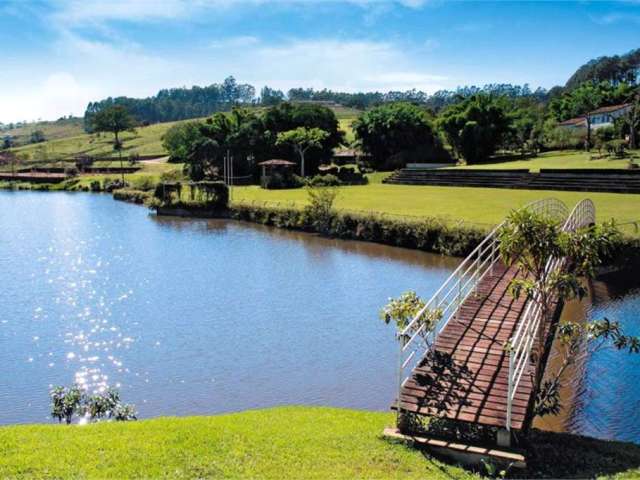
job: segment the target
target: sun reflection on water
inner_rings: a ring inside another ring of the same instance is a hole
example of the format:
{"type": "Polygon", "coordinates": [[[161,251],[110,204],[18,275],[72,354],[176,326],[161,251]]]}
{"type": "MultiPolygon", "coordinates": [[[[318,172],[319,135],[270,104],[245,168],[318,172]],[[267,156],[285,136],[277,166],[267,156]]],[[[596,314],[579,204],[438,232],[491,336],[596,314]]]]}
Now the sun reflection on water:
{"type": "MultiPolygon", "coordinates": [[[[126,262],[122,246],[113,245],[113,252],[97,251],[91,241],[73,242],[74,235],[59,232],[46,249],[38,253],[37,260],[42,267],[42,278],[53,289],[56,318],[52,318],[45,306],[37,306],[33,312],[33,320],[39,322],[57,322],[58,334],[65,346],[55,352],[42,352],[36,357],[44,360],[48,368],[55,369],[61,364],[74,372],[68,383],[73,382],[88,393],[101,393],[111,386],[121,387],[123,375],[130,373],[121,355],[123,351],[130,349],[135,342],[133,337],[122,331],[123,319],[126,315],[124,309],[119,309],[118,318],[114,319],[114,307],[130,300],[134,294],[134,290],[121,280],[111,279],[108,273],[111,262],[126,262]]],[[[39,336],[34,336],[33,341],[36,346],[41,342],[39,336]]],[[[34,356],[29,356],[26,362],[34,362],[34,356]]]]}

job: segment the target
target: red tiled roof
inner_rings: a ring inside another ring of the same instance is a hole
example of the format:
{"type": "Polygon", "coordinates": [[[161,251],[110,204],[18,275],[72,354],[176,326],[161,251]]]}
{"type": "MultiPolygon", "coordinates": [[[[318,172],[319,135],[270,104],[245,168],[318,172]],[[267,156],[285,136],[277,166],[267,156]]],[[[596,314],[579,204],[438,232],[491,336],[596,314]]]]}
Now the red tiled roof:
{"type": "Polygon", "coordinates": [[[259,162],[258,165],[261,166],[292,166],[296,165],[296,163],[281,159],[272,159],[267,161],[259,162]]]}
{"type": "Polygon", "coordinates": [[[602,113],[607,113],[617,111],[627,107],[631,105],[632,104],[626,103],[628,104],[621,104],[603,107],[601,107],[597,109],[590,112],[589,113],[590,115],[602,113]]]}
{"type": "Polygon", "coordinates": [[[584,117],[577,117],[575,118],[569,119],[559,123],[558,125],[561,126],[568,126],[584,124],[585,127],[586,125],[586,118],[584,117]]]}

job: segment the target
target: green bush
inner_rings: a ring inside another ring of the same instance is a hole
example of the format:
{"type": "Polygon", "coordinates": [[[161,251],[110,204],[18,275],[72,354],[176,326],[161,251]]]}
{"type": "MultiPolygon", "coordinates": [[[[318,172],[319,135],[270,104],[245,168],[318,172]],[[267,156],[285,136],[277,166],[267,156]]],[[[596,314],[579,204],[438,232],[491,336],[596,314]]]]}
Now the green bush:
{"type": "Polygon", "coordinates": [[[343,183],[338,179],[338,177],[332,174],[326,174],[324,175],[317,175],[308,180],[307,184],[312,187],[328,187],[339,186],[343,183]]]}
{"type": "Polygon", "coordinates": [[[152,197],[150,192],[132,189],[126,188],[122,188],[113,191],[113,199],[123,201],[139,204],[144,204],[148,202],[152,197]]]}
{"type": "Polygon", "coordinates": [[[261,187],[268,189],[277,189],[300,188],[304,186],[305,182],[303,178],[295,174],[289,173],[273,172],[272,174],[264,178],[261,187]]]}
{"type": "Polygon", "coordinates": [[[626,141],[617,139],[619,140],[612,140],[606,143],[606,147],[608,154],[617,158],[624,158],[626,153],[627,145],[626,141]]]}
{"type": "MultiPolygon", "coordinates": [[[[464,227],[450,227],[439,219],[427,217],[421,220],[400,220],[349,213],[335,213],[331,218],[331,222],[322,233],[336,238],[374,242],[455,256],[466,256],[485,237],[486,231],[464,227]]],[[[317,232],[318,219],[314,219],[312,210],[286,209],[278,209],[258,206],[242,205],[231,208],[231,218],[284,228],[313,232],[317,232]]]]}
{"type": "Polygon", "coordinates": [[[77,167],[73,166],[67,166],[66,168],[65,166],[64,172],[66,176],[73,177],[77,176],[79,172],[78,171],[77,167]]]}
{"type": "Polygon", "coordinates": [[[344,166],[340,168],[338,174],[338,178],[342,184],[351,185],[362,185],[368,183],[368,179],[362,172],[351,166],[344,166]]]}
{"type": "Polygon", "coordinates": [[[133,176],[132,187],[138,190],[149,191],[154,189],[156,185],[156,182],[153,177],[149,176],[143,176],[137,177],[133,176]]]}

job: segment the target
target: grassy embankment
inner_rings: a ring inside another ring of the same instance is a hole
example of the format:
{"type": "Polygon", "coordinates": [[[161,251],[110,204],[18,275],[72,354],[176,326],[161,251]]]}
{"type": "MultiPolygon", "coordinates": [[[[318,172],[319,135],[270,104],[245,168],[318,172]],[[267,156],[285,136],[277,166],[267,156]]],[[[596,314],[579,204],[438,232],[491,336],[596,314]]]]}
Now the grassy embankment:
{"type": "MultiPolygon", "coordinates": [[[[454,223],[460,221],[480,227],[488,228],[502,220],[509,211],[537,199],[548,197],[558,198],[571,207],[584,198],[589,197],[596,203],[598,220],[602,221],[613,218],[620,223],[640,220],[640,195],[603,193],[500,189],[448,187],[389,185],[374,182],[382,176],[376,174],[369,185],[362,186],[340,187],[336,202],[336,208],[349,211],[362,211],[383,214],[439,217],[454,223]]],[[[292,203],[301,207],[306,204],[308,195],[304,189],[288,190],[265,190],[255,186],[233,188],[233,202],[245,203],[269,201],[274,202],[292,203]]]]}
{"type": "MultiPolygon", "coordinates": [[[[105,423],[85,426],[41,425],[0,427],[0,477],[93,478],[169,477],[174,478],[343,478],[462,479],[479,477],[461,468],[442,462],[418,450],[380,438],[383,428],[394,423],[393,414],[318,407],[283,407],[208,417],[165,418],[126,423],[105,423]]],[[[617,474],[618,478],[639,478],[640,446],[594,440],[560,434],[534,433],[527,475],[531,477],[568,477],[589,478],[617,474]]]]}
{"type": "MultiPolygon", "coordinates": [[[[553,168],[574,169],[578,168],[601,169],[626,169],[629,163],[629,159],[610,159],[606,158],[594,160],[589,159],[598,152],[570,151],[553,151],[539,154],[537,157],[528,159],[512,159],[508,161],[498,161],[474,165],[451,167],[457,169],[528,169],[533,172],[537,172],[542,168],[553,168]]],[[[640,156],[640,151],[635,151],[631,158],[637,163],[640,156]]]]}

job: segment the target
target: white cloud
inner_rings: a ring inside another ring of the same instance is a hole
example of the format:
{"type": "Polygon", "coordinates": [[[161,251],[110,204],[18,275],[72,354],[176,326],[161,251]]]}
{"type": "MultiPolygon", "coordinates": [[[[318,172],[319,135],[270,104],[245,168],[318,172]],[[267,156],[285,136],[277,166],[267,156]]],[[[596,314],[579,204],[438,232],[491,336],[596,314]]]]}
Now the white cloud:
{"type": "Polygon", "coordinates": [[[43,119],[55,119],[73,113],[83,112],[88,102],[94,100],[98,94],[97,90],[81,85],[73,75],[67,72],[57,72],[47,76],[42,83],[33,85],[24,85],[17,89],[7,92],[6,90],[0,91],[0,104],[2,108],[0,112],[0,122],[8,123],[13,121],[43,119]]]}
{"type": "Polygon", "coordinates": [[[99,0],[66,0],[59,3],[53,18],[62,25],[70,26],[82,23],[87,23],[118,20],[134,22],[153,20],[169,20],[189,16],[202,5],[202,2],[186,2],[182,0],[112,0],[107,2],[99,0]]]}
{"type": "Polygon", "coordinates": [[[343,91],[380,91],[418,89],[429,92],[448,87],[447,77],[431,71],[424,65],[415,62],[411,53],[401,45],[388,42],[324,39],[302,40],[293,38],[278,44],[268,44],[254,37],[234,37],[218,40],[219,48],[193,52],[192,56],[177,54],[160,56],[148,54],[135,44],[115,45],[103,42],[90,41],[70,32],[65,32],[55,46],[57,65],[64,69],[61,73],[51,72],[42,84],[2,90],[0,94],[0,121],[32,120],[37,118],[54,119],[70,113],[82,115],[88,102],[119,95],[143,97],[155,94],[160,89],[180,86],[205,85],[222,81],[225,76],[234,75],[238,81],[253,84],[258,90],[265,84],[285,91],[293,87],[325,88],[343,91]]]}
{"type": "Polygon", "coordinates": [[[56,22],[61,25],[70,26],[86,23],[97,23],[113,21],[141,22],[152,21],[166,21],[193,17],[200,14],[204,11],[225,10],[245,6],[268,4],[294,5],[307,4],[338,3],[356,4],[361,6],[382,5],[398,5],[412,9],[419,9],[434,0],[112,0],[108,1],[100,0],[61,0],[55,4],[57,7],[53,16],[56,22]]]}
{"type": "Polygon", "coordinates": [[[406,89],[417,88],[432,92],[443,87],[446,77],[429,72],[424,66],[416,65],[402,47],[388,42],[381,42],[352,40],[342,41],[330,39],[318,39],[314,40],[292,40],[279,45],[262,45],[245,52],[242,56],[230,54],[225,66],[240,79],[252,82],[255,86],[267,85],[285,90],[295,86],[322,88],[346,91],[406,89]]]}

